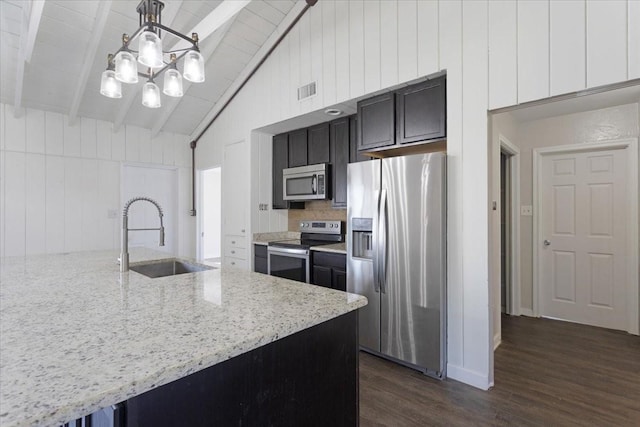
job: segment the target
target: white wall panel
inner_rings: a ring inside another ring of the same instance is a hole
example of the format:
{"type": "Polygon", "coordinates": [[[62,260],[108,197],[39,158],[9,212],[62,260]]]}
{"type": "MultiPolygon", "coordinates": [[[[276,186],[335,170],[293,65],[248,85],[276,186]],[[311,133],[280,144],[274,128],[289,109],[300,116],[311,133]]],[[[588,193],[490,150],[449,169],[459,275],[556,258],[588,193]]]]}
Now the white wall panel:
{"type": "Polygon", "coordinates": [[[587,76],[587,87],[594,87],[627,80],[627,65],[627,27],[619,24],[627,21],[627,0],[588,0],[586,8],[586,26],[587,52],[586,56],[587,76]]]}
{"type": "Polygon", "coordinates": [[[381,60],[381,39],[380,16],[380,0],[364,1],[364,92],[369,93],[377,91],[381,89],[381,78],[380,74],[381,60]]]}
{"type": "MultiPolygon", "coordinates": [[[[0,149],[0,258],[5,256],[5,188],[6,177],[5,179],[5,151],[0,149]]],[[[4,104],[0,104],[0,114],[4,114],[4,104]]],[[[0,128],[0,134],[4,134],[4,126],[0,128]]]]}
{"type": "Polygon", "coordinates": [[[83,160],[79,158],[67,157],[65,160],[65,227],[64,250],[67,252],[81,251],[83,249],[82,228],[82,217],[83,209],[82,202],[84,186],[82,182],[83,176],[83,160]]]}
{"type": "Polygon", "coordinates": [[[46,177],[45,156],[42,154],[37,154],[27,153],[25,167],[25,251],[27,255],[36,254],[42,254],[46,252],[46,188],[45,181],[46,177]]]}
{"type": "Polygon", "coordinates": [[[138,127],[139,149],[139,161],[148,163],[151,162],[151,132],[149,129],[139,128],[138,127]]]}
{"type": "Polygon", "coordinates": [[[415,0],[406,0],[398,2],[398,12],[398,73],[399,81],[403,82],[417,78],[418,64],[417,35],[417,4],[415,0]]]}
{"type": "Polygon", "coordinates": [[[586,71],[585,50],[586,46],[585,35],[585,16],[586,6],[584,0],[557,0],[550,3],[550,92],[551,96],[582,90],[586,87],[586,71]]]}
{"type": "Polygon", "coordinates": [[[418,25],[417,38],[418,64],[418,75],[423,76],[432,74],[440,70],[439,59],[439,16],[438,12],[439,4],[438,0],[421,0],[417,2],[417,19],[418,25]]]}
{"type": "MultiPolygon", "coordinates": [[[[301,85],[300,76],[300,27],[295,25],[287,37],[289,40],[289,64],[290,72],[289,77],[290,81],[289,92],[289,97],[291,101],[290,108],[293,115],[299,115],[301,111],[300,103],[297,98],[297,88],[301,85]]],[[[232,107],[237,108],[237,104],[232,107]]]]}
{"type": "Polygon", "coordinates": [[[462,157],[462,5],[460,0],[439,3],[439,35],[441,68],[447,69],[447,191],[447,210],[449,214],[447,218],[447,317],[448,338],[447,342],[448,366],[463,366],[464,361],[463,346],[464,331],[463,322],[464,311],[462,247],[462,157]]]}
{"type": "MultiPolygon", "coordinates": [[[[323,92],[323,37],[322,14],[322,6],[315,4],[320,7],[314,7],[309,10],[310,20],[310,31],[311,43],[310,47],[311,61],[311,81],[317,81],[317,95],[311,99],[311,110],[316,110],[320,108],[324,105],[323,92]]],[[[274,121],[269,119],[268,124],[274,121]]]]}
{"type": "Polygon", "coordinates": [[[0,150],[4,150],[5,148],[5,104],[0,104],[0,150]]]}
{"type": "Polygon", "coordinates": [[[120,163],[112,161],[98,160],[98,202],[96,228],[96,249],[109,249],[119,247],[120,239],[119,235],[121,222],[121,209],[119,201],[120,187],[120,163]],[[108,210],[115,210],[117,214],[116,218],[108,218],[108,210]]]}
{"type": "Polygon", "coordinates": [[[98,225],[101,218],[106,216],[106,212],[101,212],[99,208],[98,175],[98,161],[94,159],[82,159],[82,198],[80,204],[82,216],[81,224],[75,225],[81,227],[82,241],[82,250],[96,250],[100,248],[98,237],[98,225]]]}
{"type": "Polygon", "coordinates": [[[289,43],[289,37],[285,37],[281,42],[277,50],[279,58],[279,74],[282,82],[287,82],[280,86],[280,94],[279,98],[281,107],[282,117],[287,117],[291,115],[292,108],[291,105],[294,100],[290,96],[291,91],[290,72],[290,65],[289,60],[290,56],[289,43]]]}
{"type": "Polygon", "coordinates": [[[100,159],[111,159],[112,149],[112,124],[109,122],[98,120],[96,123],[96,157],[100,159]]]}
{"type": "Polygon", "coordinates": [[[151,140],[151,162],[155,164],[163,164],[164,140],[166,139],[166,135],[163,131],[157,135],[151,140]]]}
{"type": "Polygon", "coordinates": [[[349,5],[349,58],[350,94],[349,98],[356,98],[364,95],[364,80],[365,76],[364,65],[364,5],[362,0],[350,0],[349,5]]]}
{"type": "Polygon", "coordinates": [[[164,165],[175,165],[175,143],[174,145],[175,134],[171,133],[167,133],[164,138],[163,161],[164,165]]]}
{"type": "MultiPolygon", "coordinates": [[[[337,89],[336,72],[336,50],[337,52],[335,25],[336,21],[335,8],[335,0],[326,0],[316,4],[314,7],[320,6],[322,10],[322,25],[323,49],[322,53],[323,83],[320,88],[323,94],[325,105],[331,105],[337,103],[337,97],[336,93],[337,89]]],[[[285,117],[283,114],[279,117],[285,117]]]]}
{"type": "Polygon", "coordinates": [[[5,124],[4,122],[5,130],[5,150],[24,152],[26,145],[26,132],[25,115],[15,118],[13,106],[5,105],[5,124]]]}
{"type": "Polygon", "coordinates": [[[517,76],[517,2],[505,0],[489,1],[488,15],[489,29],[489,109],[495,109],[515,105],[517,101],[517,91],[518,87],[517,76]]]}
{"type": "Polygon", "coordinates": [[[46,182],[45,186],[46,196],[46,203],[45,207],[46,217],[46,231],[45,244],[47,253],[59,253],[64,252],[65,242],[65,161],[63,157],[55,156],[47,156],[46,163],[46,182]]]}
{"type": "Polygon", "coordinates": [[[45,135],[46,153],[49,155],[62,155],[64,152],[64,118],[62,114],[51,112],[45,112],[45,135]]]}
{"type": "Polygon", "coordinates": [[[126,156],[126,127],[122,127],[116,132],[112,132],[111,137],[111,159],[118,161],[125,160],[126,156]]]}
{"type": "Polygon", "coordinates": [[[488,103],[486,87],[488,58],[485,53],[488,45],[487,34],[487,22],[488,6],[487,1],[479,1],[463,3],[463,81],[464,101],[462,105],[463,129],[463,149],[462,198],[464,207],[474,206],[475,209],[463,209],[462,236],[463,250],[464,316],[464,369],[471,375],[477,375],[477,386],[486,386],[488,373],[488,382],[493,383],[493,369],[491,353],[493,349],[493,335],[491,330],[488,273],[488,185],[479,186],[478,182],[488,182],[488,160],[487,141],[488,129],[486,112],[488,103]]]}
{"type": "Polygon", "coordinates": [[[81,137],[81,154],[83,158],[95,158],[97,154],[97,127],[95,119],[86,118],[82,117],[80,121],[81,137]]]}
{"type": "Polygon", "coordinates": [[[25,153],[6,151],[5,156],[4,174],[5,180],[5,225],[4,229],[5,249],[5,256],[25,256],[25,214],[26,210],[25,203],[25,153]]]}
{"type": "Polygon", "coordinates": [[[126,140],[125,149],[125,157],[127,161],[134,162],[140,162],[140,137],[139,133],[140,127],[129,125],[125,125],[125,142],[126,140]]]}
{"type": "Polygon", "coordinates": [[[518,40],[517,50],[518,66],[518,102],[521,103],[549,97],[549,5],[548,1],[530,0],[519,0],[517,4],[517,18],[518,40]]]}
{"type": "Polygon", "coordinates": [[[349,13],[349,2],[344,0],[337,0],[335,3],[335,45],[336,67],[336,102],[342,102],[350,98],[350,79],[349,25],[350,20],[349,13]]]}
{"type": "Polygon", "coordinates": [[[64,131],[63,135],[64,141],[64,155],[66,156],[81,157],[81,127],[79,122],[72,126],[69,125],[69,119],[67,115],[63,116],[64,121],[63,126],[64,131]]]}
{"type": "Polygon", "coordinates": [[[26,151],[32,153],[45,153],[45,114],[43,110],[26,109],[26,113],[25,117],[26,121],[25,137],[26,139],[26,151]]]}
{"type": "Polygon", "coordinates": [[[394,0],[381,0],[380,9],[381,25],[381,67],[380,71],[381,75],[381,88],[392,86],[398,83],[398,2],[394,0]]]}
{"type": "MultiPolygon", "coordinates": [[[[310,12],[303,15],[297,25],[299,29],[300,61],[299,63],[300,75],[299,86],[310,84],[312,80],[311,65],[312,58],[311,45],[311,36],[310,32],[311,28],[310,21],[310,12]]],[[[306,99],[299,102],[300,104],[300,113],[303,114],[311,111],[311,99],[306,99]]],[[[261,77],[256,75],[256,79],[251,80],[256,80],[261,77]]]]}
{"type": "Polygon", "coordinates": [[[628,11],[627,15],[628,19],[628,79],[633,79],[640,78],[640,1],[634,0],[630,0],[628,3],[628,11]]]}

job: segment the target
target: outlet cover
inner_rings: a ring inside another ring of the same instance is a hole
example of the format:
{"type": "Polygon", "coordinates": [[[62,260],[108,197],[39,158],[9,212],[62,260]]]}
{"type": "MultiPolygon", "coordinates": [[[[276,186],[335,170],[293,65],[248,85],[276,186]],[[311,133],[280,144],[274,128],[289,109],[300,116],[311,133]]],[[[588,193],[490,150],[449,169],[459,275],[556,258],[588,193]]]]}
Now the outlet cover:
{"type": "Polygon", "coordinates": [[[532,206],[530,205],[524,205],[522,206],[521,207],[521,216],[532,216],[533,212],[532,206]]]}

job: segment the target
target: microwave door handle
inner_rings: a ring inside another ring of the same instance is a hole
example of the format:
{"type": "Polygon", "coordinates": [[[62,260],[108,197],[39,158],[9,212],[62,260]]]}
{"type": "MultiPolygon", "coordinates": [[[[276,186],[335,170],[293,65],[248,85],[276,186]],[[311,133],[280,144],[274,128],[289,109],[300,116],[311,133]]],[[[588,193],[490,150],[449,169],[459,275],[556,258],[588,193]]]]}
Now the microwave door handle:
{"type": "Polygon", "coordinates": [[[311,182],[311,192],[313,195],[317,194],[316,185],[317,174],[313,174],[311,182]]]}

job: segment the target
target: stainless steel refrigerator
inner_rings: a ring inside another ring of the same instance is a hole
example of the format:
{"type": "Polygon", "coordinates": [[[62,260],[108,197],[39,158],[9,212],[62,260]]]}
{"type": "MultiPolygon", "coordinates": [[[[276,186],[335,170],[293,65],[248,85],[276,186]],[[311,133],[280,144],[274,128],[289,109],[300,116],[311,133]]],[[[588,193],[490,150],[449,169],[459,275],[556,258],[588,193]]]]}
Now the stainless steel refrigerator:
{"type": "Polygon", "coordinates": [[[444,153],[431,153],[389,158],[348,164],[347,291],[367,296],[369,304],[359,311],[360,345],[362,349],[419,369],[429,375],[440,378],[445,377],[445,358],[446,336],[445,330],[446,272],[446,157],[444,153]]]}

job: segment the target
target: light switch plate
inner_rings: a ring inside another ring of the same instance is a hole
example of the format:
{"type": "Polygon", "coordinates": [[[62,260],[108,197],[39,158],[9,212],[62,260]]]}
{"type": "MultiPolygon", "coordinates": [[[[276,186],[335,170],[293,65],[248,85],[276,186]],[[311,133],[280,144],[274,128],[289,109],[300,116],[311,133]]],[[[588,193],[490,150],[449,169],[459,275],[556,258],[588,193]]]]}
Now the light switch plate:
{"type": "Polygon", "coordinates": [[[533,212],[532,206],[530,205],[524,205],[522,206],[521,207],[521,216],[532,216],[533,212]]]}

